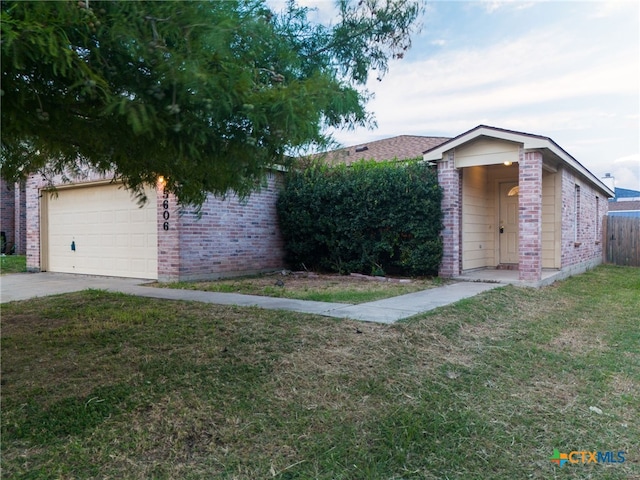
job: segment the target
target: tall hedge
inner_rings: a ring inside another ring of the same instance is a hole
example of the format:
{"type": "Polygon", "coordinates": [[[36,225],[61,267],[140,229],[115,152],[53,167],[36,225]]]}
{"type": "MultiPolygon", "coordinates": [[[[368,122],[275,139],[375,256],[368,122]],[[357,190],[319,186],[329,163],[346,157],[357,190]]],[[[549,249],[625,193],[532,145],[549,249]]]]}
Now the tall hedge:
{"type": "Polygon", "coordinates": [[[442,193],[433,169],[416,160],[406,162],[360,162],[349,166],[329,167],[321,165],[314,165],[303,170],[293,172],[288,176],[278,201],[278,213],[288,261],[292,268],[303,268],[345,273],[427,275],[436,274],[442,255],[442,242],[440,236],[442,225],[441,201],[442,193]]]}

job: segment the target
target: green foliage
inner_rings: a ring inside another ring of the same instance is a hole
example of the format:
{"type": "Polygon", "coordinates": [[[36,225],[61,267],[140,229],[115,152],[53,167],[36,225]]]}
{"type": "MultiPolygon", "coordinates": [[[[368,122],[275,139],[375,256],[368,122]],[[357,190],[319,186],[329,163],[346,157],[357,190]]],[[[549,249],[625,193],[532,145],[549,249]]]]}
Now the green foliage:
{"type": "Polygon", "coordinates": [[[417,0],[340,2],[338,16],[331,26],[315,25],[307,18],[308,10],[290,2],[283,12],[275,13],[261,0],[161,2],[72,1],[1,1],[2,42],[2,168],[4,177],[12,180],[40,170],[49,175],[76,171],[87,166],[122,179],[127,186],[139,192],[144,184],[153,185],[160,174],[168,180],[167,189],[177,194],[182,204],[202,204],[207,193],[224,194],[230,189],[246,195],[260,183],[266,169],[300,149],[327,142],[326,127],[349,127],[372,124],[365,107],[369,94],[363,89],[370,70],[386,73],[389,59],[403,57],[420,10],[417,0]]]}
{"type": "Polygon", "coordinates": [[[0,274],[21,273],[26,271],[26,255],[4,255],[4,254],[0,256],[0,274]]]}
{"type": "Polygon", "coordinates": [[[159,288],[186,289],[213,292],[238,293],[243,294],[337,303],[360,304],[421,291],[441,285],[442,281],[437,277],[430,279],[415,279],[409,283],[383,282],[373,282],[348,276],[334,275],[316,275],[311,276],[301,276],[295,275],[286,277],[282,286],[274,286],[274,276],[266,275],[198,282],[173,282],[158,284],[159,288]]]}
{"type": "Polygon", "coordinates": [[[407,163],[392,163],[360,162],[349,167],[341,166],[333,168],[316,165],[290,174],[278,201],[278,212],[288,260],[292,266],[333,271],[343,273],[358,272],[370,274],[400,273],[414,275],[436,274],[442,255],[440,232],[442,227],[441,199],[442,193],[434,173],[426,164],[412,161],[407,163]]]}

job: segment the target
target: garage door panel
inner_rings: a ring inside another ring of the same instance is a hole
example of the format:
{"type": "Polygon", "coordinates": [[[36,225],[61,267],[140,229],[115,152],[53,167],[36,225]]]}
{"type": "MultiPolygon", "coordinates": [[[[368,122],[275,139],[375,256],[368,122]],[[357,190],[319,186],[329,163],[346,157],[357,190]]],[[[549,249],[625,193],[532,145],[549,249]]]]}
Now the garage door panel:
{"type": "Polygon", "coordinates": [[[136,223],[143,224],[147,222],[148,221],[148,217],[144,211],[134,211],[130,212],[130,221],[135,224],[136,223]]]}
{"type": "Polygon", "coordinates": [[[134,269],[139,271],[141,270],[145,270],[147,267],[147,262],[143,260],[135,260],[133,265],[134,269]]]}
{"type": "MultiPolygon", "coordinates": [[[[116,213],[111,211],[107,212],[100,212],[100,218],[99,222],[102,224],[112,224],[118,221],[122,221],[121,219],[117,219],[116,217],[116,213]]],[[[91,204],[92,208],[100,208],[99,204],[91,204]]]]}
{"type": "Polygon", "coordinates": [[[135,234],[131,236],[131,248],[140,247],[144,248],[145,247],[147,242],[147,238],[146,235],[142,234],[135,234]]]}
{"type": "Polygon", "coordinates": [[[121,236],[119,235],[114,237],[116,244],[116,248],[120,249],[124,248],[128,248],[130,245],[130,241],[129,237],[121,236]]]}
{"type": "Polygon", "coordinates": [[[87,223],[92,224],[98,224],[100,221],[100,213],[98,212],[91,212],[86,215],[86,219],[87,223]]]}
{"type": "Polygon", "coordinates": [[[114,212],[115,216],[115,222],[119,223],[124,222],[131,222],[131,218],[135,212],[131,212],[127,210],[123,210],[121,209],[114,212]]]}
{"type": "Polygon", "coordinates": [[[83,243],[83,247],[87,249],[87,250],[91,249],[91,251],[94,251],[100,247],[100,243],[101,239],[98,235],[92,234],[87,236],[85,241],[83,243]]]}
{"type": "Polygon", "coordinates": [[[157,247],[156,196],[155,191],[147,191],[148,202],[142,209],[126,190],[110,184],[106,185],[59,190],[58,196],[50,199],[48,206],[48,267],[49,271],[157,279],[157,247]],[[73,241],[75,245],[75,252],[70,248],[73,241]]]}

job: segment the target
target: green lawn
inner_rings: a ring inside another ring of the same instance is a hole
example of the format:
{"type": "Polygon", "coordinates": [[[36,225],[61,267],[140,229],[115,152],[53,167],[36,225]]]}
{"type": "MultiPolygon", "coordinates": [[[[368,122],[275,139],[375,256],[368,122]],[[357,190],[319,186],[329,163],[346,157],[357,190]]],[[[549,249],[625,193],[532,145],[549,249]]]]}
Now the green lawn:
{"type": "Polygon", "coordinates": [[[381,281],[352,276],[332,275],[298,275],[294,274],[283,276],[279,275],[264,275],[197,282],[178,282],[155,284],[161,288],[171,288],[200,290],[214,292],[235,293],[306,300],[355,304],[370,302],[377,300],[416,292],[443,285],[443,280],[439,278],[416,278],[412,279],[381,281]]]}
{"type": "Polygon", "coordinates": [[[26,256],[22,255],[0,255],[0,274],[21,273],[26,271],[26,256]]]}
{"type": "Polygon", "coordinates": [[[640,269],[606,266],[539,290],[504,287],[394,325],[369,324],[293,313],[155,300],[94,291],[2,305],[2,473],[7,478],[356,479],[631,479],[640,477],[640,269]],[[595,452],[624,452],[624,463],[554,465],[551,460],[554,450],[595,452]]]}

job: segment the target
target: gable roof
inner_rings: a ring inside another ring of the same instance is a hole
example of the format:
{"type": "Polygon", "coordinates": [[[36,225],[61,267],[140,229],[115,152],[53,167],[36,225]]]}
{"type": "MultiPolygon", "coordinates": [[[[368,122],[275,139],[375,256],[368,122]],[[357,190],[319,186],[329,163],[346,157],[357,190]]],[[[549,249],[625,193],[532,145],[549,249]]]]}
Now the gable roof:
{"type": "Polygon", "coordinates": [[[407,135],[399,135],[399,136],[363,143],[353,146],[343,148],[321,154],[318,155],[329,163],[344,163],[349,165],[360,160],[366,160],[383,161],[395,159],[401,160],[422,157],[424,151],[436,147],[450,139],[447,137],[438,137],[407,135]]]}
{"type": "Polygon", "coordinates": [[[445,152],[449,151],[461,145],[481,137],[489,137],[522,144],[525,151],[530,150],[545,150],[585,177],[612,198],[614,192],[572,156],[562,148],[549,137],[521,132],[483,125],[480,125],[424,152],[424,161],[441,161],[445,152]]]}

